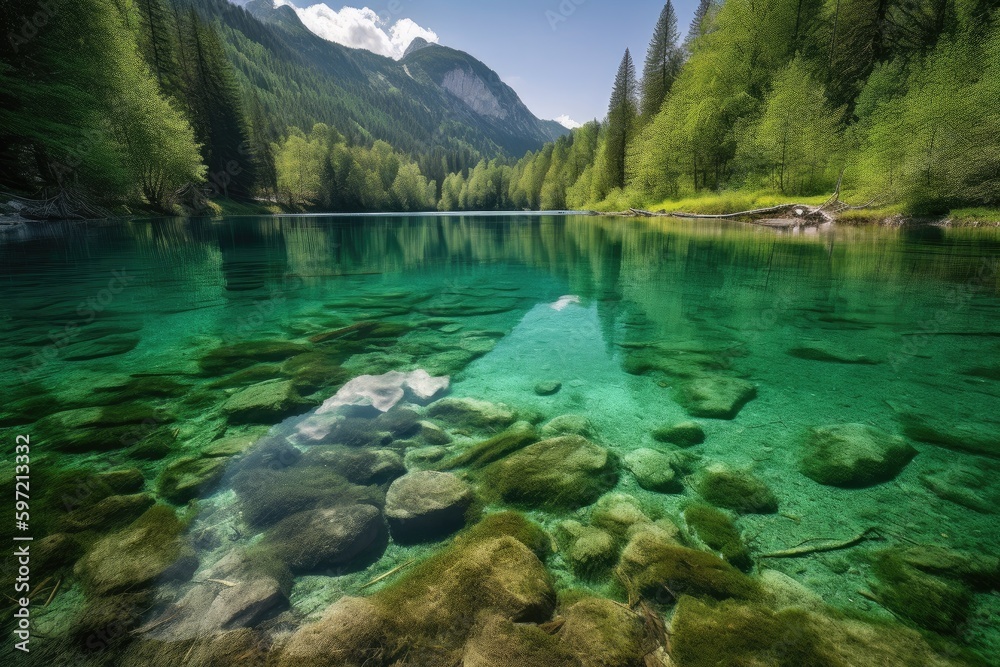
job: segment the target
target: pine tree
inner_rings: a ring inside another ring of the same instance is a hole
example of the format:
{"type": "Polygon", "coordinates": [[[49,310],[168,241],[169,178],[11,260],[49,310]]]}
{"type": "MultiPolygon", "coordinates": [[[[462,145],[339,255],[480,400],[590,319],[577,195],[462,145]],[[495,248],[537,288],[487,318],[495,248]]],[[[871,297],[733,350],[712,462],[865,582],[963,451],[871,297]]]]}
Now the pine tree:
{"type": "Polygon", "coordinates": [[[679,34],[677,26],[677,17],[671,1],[668,0],[661,13],[648,49],[642,80],[642,105],[641,112],[644,119],[651,119],[659,110],[680,70],[683,58],[681,50],[678,46],[679,34]]]}
{"type": "Polygon", "coordinates": [[[708,28],[708,21],[710,13],[713,8],[714,4],[713,0],[701,0],[690,25],[683,45],[685,50],[690,53],[696,40],[703,35],[704,35],[708,28]]]}
{"type": "Polygon", "coordinates": [[[635,130],[638,111],[638,85],[635,66],[629,50],[627,48],[616,76],[609,106],[608,121],[608,141],[606,165],[607,184],[611,188],[619,188],[625,185],[627,145],[635,130]]]}

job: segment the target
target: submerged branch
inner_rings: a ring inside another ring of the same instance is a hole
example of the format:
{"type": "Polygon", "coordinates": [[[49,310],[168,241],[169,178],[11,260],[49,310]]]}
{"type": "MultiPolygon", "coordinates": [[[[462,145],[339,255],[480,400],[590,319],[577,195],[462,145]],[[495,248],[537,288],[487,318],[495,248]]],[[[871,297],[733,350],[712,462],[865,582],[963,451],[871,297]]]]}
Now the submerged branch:
{"type": "Polygon", "coordinates": [[[837,541],[815,546],[800,546],[785,550],[773,552],[759,556],[761,558],[785,558],[798,557],[819,552],[825,552],[844,549],[854,546],[866,540],[873,533],[877,534],[876,528],[870,527],[860,534],[850,539],[841,541],[837,541]]]}

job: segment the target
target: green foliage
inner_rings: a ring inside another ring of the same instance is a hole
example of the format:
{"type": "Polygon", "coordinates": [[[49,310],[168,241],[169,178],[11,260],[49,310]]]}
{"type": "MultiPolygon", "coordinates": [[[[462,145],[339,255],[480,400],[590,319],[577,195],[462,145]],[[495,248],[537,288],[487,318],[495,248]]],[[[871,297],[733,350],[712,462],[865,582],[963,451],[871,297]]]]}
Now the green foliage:
{"type": "Polygon", "coordinates": [[[628,143],[632,138],[636,129],[639,108],[638,87],[634,62],[627,48],[614,81],[608,115],[607,146],[603,171],[606,176],[606,183],[609,189],[624,187],[626,179],[628,143]]]}
{"type": "Polygon", "coordinates": [[[670,0],[668,0],[657,23],[652,39],[648,48],[642,80],[641,113],[644,119],[650,119],[659,111],[666,96],[670,90],[683,62],[683,53],[678,44],[679,36],[676,13],[670,0]]]}

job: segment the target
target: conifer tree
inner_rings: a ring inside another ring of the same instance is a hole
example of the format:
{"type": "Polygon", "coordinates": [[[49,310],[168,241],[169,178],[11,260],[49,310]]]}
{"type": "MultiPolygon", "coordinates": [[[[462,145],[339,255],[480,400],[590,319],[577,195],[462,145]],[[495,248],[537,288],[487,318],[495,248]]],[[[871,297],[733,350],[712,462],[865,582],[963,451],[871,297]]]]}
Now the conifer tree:
{"type": "Polygon", "coordinates": [[[615,79],[609,107],[606,170],[606,182],[610,188],[624,187],[625,183],[627,145],[635,130],[638,112],[638,85],[635,66],[629,50],[626,49],[615,79]]]}
{"type": "Polygon", "coordinates": [[[644,119],[649,120],[659,111],[679,72],[683,61],[683,51],[678,47],[679,34],[677,24],[677,17],[672,2],[668,0],[661,13],[648,49],[642,79],[642,101],[641,112],[644,119]]]}

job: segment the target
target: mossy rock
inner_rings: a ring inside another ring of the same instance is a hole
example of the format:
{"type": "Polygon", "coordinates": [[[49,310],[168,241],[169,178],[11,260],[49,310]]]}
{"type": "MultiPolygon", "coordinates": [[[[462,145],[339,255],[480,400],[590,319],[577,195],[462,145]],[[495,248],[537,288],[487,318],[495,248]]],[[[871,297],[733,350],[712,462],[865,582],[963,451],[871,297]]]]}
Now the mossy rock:
{"type": "Polygon", "coordinates": [[[969,615],[972,598],[970,589],[961,582],[933,576],[911,566],[892,551],[884,551],[875,556],[872,569],[877,581],[872,582],[872,589],[881,604],[896,614],[913,622],[917,626],[943,634],[959,634],[969,615]]]}
{"type": "Polygon", "coordinates": [[[581,667],[630,667],[647,664],[644,659],[651,651],[650,638],[643,617],[610,600],[593,597],[584,597],[570,606],[562,612],[564,623],[559,634],[560,643],[573,654],[581,667]]]}
{"type": "Polygon", "coordinates": [[[869,486],[894,479],[918,452],[905,441],[866,424],[838,424],[810,429],[804,443],[800,466],[802,473],[820,484],[849,488],[859,488],[869,486]]]}
{"type": "Polygon", "coordinates": [[[338,387],[351,379],[352,373],[338,364],[335,360],[328,356],[320,353],[310,353],[297,356],[287,360],[281,367],[282,373],[290,377],[299,390],[308,393],[327,387],[338,387]]]}
{"type": "Polygon", "coordinates": [[[705,434],[701,425],[696,422],[690,421],[686,421],[675,424],[662,426],[653,431],[653,438],[659,442],[674,444],[681,447],[689,447],[701,444],[705,441],[705,434]]]}
{"type": "Polygon", "coordinates": [[[161,398],[176,398],[186,395],[190,389],[190,385],[166,376],[140,376],[134,377],[123,384],[96,389],[94,393],[99,395],[100,404],[119,403],[133,401],[138,399],[161,398]]]}
{"type": "Polygon", "coordinates": [[[562,383],[558,381],[550,380],[540,382],[535,385],[533,390],[536,395],[544,397],[555,395],[562,389],[562,383]]]}
{"type": "Polygon", "coordinates": [[[576,414],[565,414],[554,418],[542,426],[541,431],[542,437],[550,438],[562,435],[578,435],[586,437],[591,437],[594,433],[593,426],[589,419],[584,415],[576,414]]]}
{"type": "Polygon", "coordinates": [[[310,450],[301,458],[301,466],[323,466],[335,471],[352,483],[361,485],[386,484],[406,474],[407,470],[401,455],[395,451],[386,449],[359,449],[339,447],[318,447],[310,450]]]}
{"type": "Polygon", "coordinates": [[[543,528],[520,513],[512,511],[501,511],[488,514],[475,524],[462,533],[462,540],[473,541],[507,536],[512,537],[526,546],[540,559],[544,561],[553,551],[553,544],[550,536],[543,528]]]}
{"type": "Polygon", "coordinates": [[[693,417],[724,419],[734,419],[746,403],[758,395],[756,386],[748,381],[727,376],[709,376],[690,380],[678,386],[674,395],[675,400],[693,417]]]}
{"type": "Polygon", "coordinates": [[[822,343],[811,343],[790,348],[787,352],[790,356],[802,359],[841,364],[870,365],[875,365],[881,362],[868,356],[838,349],[822,343]]]}
{"type": "Polygon", "coordinates": [[[618,545],[616,539],[609,533],[599,528],[584,525],[576,521],[565,521],[559,524],[557,534],[562,545],[561,553],[576,575],[583,580],[595,580],[606,575],[616,562],[618,555],[618,545]]]}
{"type": "Polygon", "coordinates": [[[590,516],[590,523],[594,526],[606,531],[623,544],[627,541],[629,535],[636,527],[651,526],[653,521],[643,508],[641,503],[632,496],[624,493],[608,493],[600,498],[593,506],[590,516]]]}
{"type": "Polygon", "coordinates": [[[490,617],[473,634],[465,644],[461,664],[470,667],[505,667],[513,665],[520,667],[578,667],[579,663],[574,653],[556,637],[536,625],[516,623],[501,617],[490,617]]]}
{"type": "Polygon", "coordinates": [[[577,434],[545,440],[531,445],[487,466],[482,472],[484,482],[489,493],[509,503],[552,508],[567,508],[588,506],[616,484],[618,479],[614,457],[607,451],[577,434]]]}
{"type": "Polygon", "coordinates": [[[670,541],[669,537],[661,531],[647,529],[636,531],[622,552],[614,574],[630,594],[668,600],[682,594],[724,599],[728,598],[751,599],[761,596],[760,585],[714,554],[684,547],[670,541]]]}
{"type": "Polygon", "coordinates": [[[438,539],[464,527],[468,512],[474,501],[474,495],[471,487],[457,476],[450,473],[431,471],[419,471],[406,474],[393,482],[386,495],[385,512],[393,538],[400,542],[414,542],[438,539]]]}
{"type": "Polygon", "coordinates": [[[893,551],[893,557],[912,567],[927,573],[963,582],[975,589],[983,591],[1000,590],[1000,556],[965,552],[929,545],[916,545],[893,551]]]}
{"type": "Polygon", "coordinates": [[[99,528],[103,531],[113,530],[130,523],[155,504],[154,498],[148,494],[141,493],[130,495],[113,495],[93,503],[88,503],[64,515],[59,522],[61,529],[67,532],[77,532],[99,528]]]}
{"type": "Polygon", "coordinates": [[[381,508],[384,501],[384,493],[374,486],[353,485],[335,471],[322,466],[291,465],[287,467],[276,467],[248,468],[240,471],[232,479],[231,485],[235,489],[245,521],[251,526],[259,528],[268,526],[292,514],[309,509],[319,509],[351,504],[373,504],[381,508]]]}
{"type": "Polygon", "coordinates": [[[731,600],[719,602],[682,596],[671,621],[671,656],[678,667],[717,667],[721,665],[768,665],[776,667],[882,667],[889,665],[932,667],[956,667],[960,665],[979,664],[978,660],[970,663],[951,645],[932,645],[920,634],[897,623],[868,621],[841,617],[829,611],[821,613],[792,608],[776,611],[757,604],[748,604],[731,600]]]}
{"type": "Polygon", "coordinates": [[[752,565],[748,550],[739,532],[728,515],[721,511],[707,505],[691,505],[685,509],[684,516],[688,525],[702,541],[710,548],[720,553],[730,563],[743,570],[749,569],[752,565]]]}
{"type": "Polygon", "coordinates": [[[456,456],[449,459],[441,464],[440,469],[447,470],[462,467],[480,468],[504,457],[538,440],[536,429],[531,423],[522,421],[516,423],[509,429],[487,440],[472,446],[456,456]]]}
{"type": "Polygon", "coordinates": [[[695,485],[696,491],[707,501],[715,506],[743,513],[769,514],[778,512],[778,500],[769,486],[750,472],[731,468],[716,463],[705,468],[699,475],[695,485]]]}
{"type": "Polygon", "coordinates": [[[482,429],[506,428],[517,420],[517,415],[515,411],[507,406],[470,398],[444,398],[430,405],[428,411],[429,415],[456,425],[482,429]]]}
{"type": "Polygon", "coordinates": [[[348,564],[372,546],[385,529],[379,509],[369,505],[353,505],[326,509],[307,510],[285,518],[266,532],[259,547],[271,552],[295,573],[304,573],[319,569],[348,564]]]}
{"type": "Polygon", "coordinates": [[[163,470],[157,481],[157,491],[163,497],[173,503],[182,504],[212,490],[222,478],[228,462],[228,458],[210,458],[186,457],[173,462],[163,470]]]}
{"type": "Polygon", "coordinates": [[[73,564],[84,551],[78,537],[67,533],[53,533],[34,542],[30,549],[32,567],[36,572],[50,574],[62,568],[73,564]]]}
{"type": "Polygon", "coordinates": [[[302,399],[292,381],[277,380],[252,385],[232,396],[226,401],[222,408],[231,423],[274,423],[304,410],[309,404],[302,399]]]}
{"type": "Polygon", "coordinates": [[[202,370],[211,375],[217,375],[230,374],[261,362],[280,362],[294,356],[308,352],[309,348],[303,345],[284,341],[245,341],[235,345],[218,347],[208,353],[199,360],[199,364],[202,370]]]}
{"type": "Polygon", "coordinates": [[[128,456],[135,459],[151,461],[161,460],[170,455],[177,440],[177,432],[174,428],[165,427],[156,430],[142,438],[128,449],[128,456]]]}
{"type": "Polygon", "coordinates": [[[927,443],[958,451],[1000,459],[1000,441],[997,437],[998,425],[994,422],[982,421],[978,423],[955,422],[939,415],[921,414],[911,410],[899,410],[897,415],[905,436],[915,441],[927,443]]]}
{"type": "Polygon", "coordinates": [[[204,448],[200,452],[203,457],[228,457],[240,455],[249,450],[259,439],[259,435],[249,434],[237,435],[227,436],[214,440],[204,448]]]}
{"type": "Polygon", "coordinates": [[[658,451],[647,448],[641,448],[630,452],[623,457],[623,462],[626,468],[632,473],[640,487],[647,490],[662,493],[673,494],[683,492],[684,488],[677,473],[673,467],[673,457],[658,451]]]}
{"type": "Polygon", "coordinates": [[[92,545],[84,557],[77,562],[73,572],[83,581],[86,590],[97,596],[140,590],[162,582],[188,579],[197,567],[198,561],[193,550],[182,537],[183,526],[172,509],[163,505],[155,505],[125,529],[105,536],[92,545]]]}

